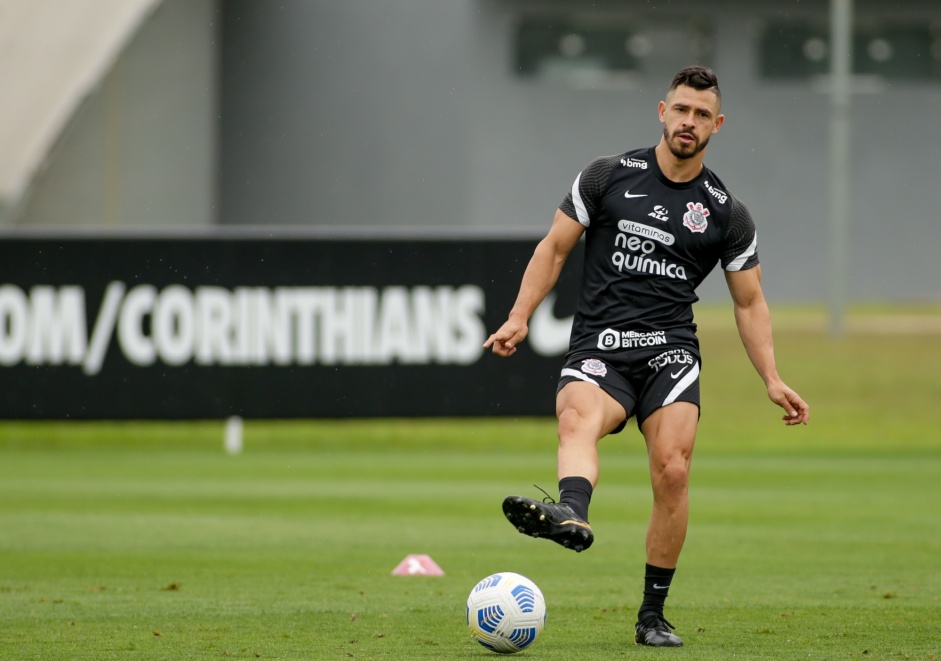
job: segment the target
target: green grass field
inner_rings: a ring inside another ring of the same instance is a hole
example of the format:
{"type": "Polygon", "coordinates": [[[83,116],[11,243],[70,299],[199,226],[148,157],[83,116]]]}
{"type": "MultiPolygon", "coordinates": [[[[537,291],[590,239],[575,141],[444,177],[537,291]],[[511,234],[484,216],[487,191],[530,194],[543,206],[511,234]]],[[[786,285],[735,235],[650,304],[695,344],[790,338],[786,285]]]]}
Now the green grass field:
{"type": "Polygon", "coordinates": [[[496,659],[469,637],[464,621],[464,601],[476,581],[495,571],[518,571],[537,581],[548,602],[548,627],[521,659],[941,659],[941,345],[935,308],[923,324],[889,324],[879,309],[855,318],[844,341],[829,341],[814,313],[786,315],[777,328],[777,357],[784,377],[813,405],[811,426],[785,429],[743,353],[725,315],[702,314],[704,412],[693,468],[691,530],[666,610],[687,646],[669,651],[635,647],[630,636],[642,589],[643,543],[650,498],[643,442],[634,427],[602,442],[602,479],[591,508],[596,544],[582,555],[517,534],[503,519],[499,504],[507,493],[537,494],[533,482],[555,492],[554,420],[247,421],[242,455],[223,453],[223,423],[1,423],[0,428],[0,658],[17,660],[206,659],[496,659]],[[442,577],[392,577],[391,570],[411,552],[429,554],[447,573],[442,577]]]}

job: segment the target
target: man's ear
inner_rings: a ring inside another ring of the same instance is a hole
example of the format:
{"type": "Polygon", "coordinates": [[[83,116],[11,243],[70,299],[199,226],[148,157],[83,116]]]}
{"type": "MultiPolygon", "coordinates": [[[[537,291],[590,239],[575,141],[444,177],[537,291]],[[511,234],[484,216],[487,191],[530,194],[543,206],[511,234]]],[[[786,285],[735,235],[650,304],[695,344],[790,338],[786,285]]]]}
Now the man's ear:
{"type": "Polygon", "coordinates": [[[725,118],[724,114],[720,114],[716,119],[715,125],[711,133],[714,134],[718,133],[720,128],[724,122],[725,118]]]}

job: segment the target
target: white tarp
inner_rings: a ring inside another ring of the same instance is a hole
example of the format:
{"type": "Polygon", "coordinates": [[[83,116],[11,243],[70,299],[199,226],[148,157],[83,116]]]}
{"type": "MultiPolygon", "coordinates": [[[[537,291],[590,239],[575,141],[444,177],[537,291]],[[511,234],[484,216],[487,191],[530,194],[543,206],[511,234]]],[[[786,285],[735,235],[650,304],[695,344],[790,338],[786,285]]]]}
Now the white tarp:
{"type": "Polygon", "coordinates": [[[101,80],[141,24],[161,0],[0,0],[0,154],[0,207],[15,203],[27,188],[32,178],[79,104],[101,80]]]}

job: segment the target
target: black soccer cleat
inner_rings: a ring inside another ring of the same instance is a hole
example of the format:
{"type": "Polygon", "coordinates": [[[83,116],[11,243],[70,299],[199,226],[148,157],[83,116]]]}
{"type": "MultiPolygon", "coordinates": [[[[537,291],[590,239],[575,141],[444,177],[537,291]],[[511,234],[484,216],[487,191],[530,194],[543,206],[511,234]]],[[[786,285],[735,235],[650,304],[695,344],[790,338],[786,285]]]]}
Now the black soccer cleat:
{"type": "Polygon", "coordinates": [[[544,538],[549,539],[567,548],[580,552],[590,547],[593,542],[593,533],[589,523],[576,515],[569,505],[552,502],[544,502],[520,496],[510,496],[503,500],[503,510],[508,520],[519,532],[535,538],[544,538]]]}
{"type": "Polygon", "coordinates": [[[683,645],[682,639],[672,633],[673,626],[660,615],[650,614],[645,617],[643,621],[638,621],[635,626],[635,644],[656,647],[679,647],[683,645]]]}

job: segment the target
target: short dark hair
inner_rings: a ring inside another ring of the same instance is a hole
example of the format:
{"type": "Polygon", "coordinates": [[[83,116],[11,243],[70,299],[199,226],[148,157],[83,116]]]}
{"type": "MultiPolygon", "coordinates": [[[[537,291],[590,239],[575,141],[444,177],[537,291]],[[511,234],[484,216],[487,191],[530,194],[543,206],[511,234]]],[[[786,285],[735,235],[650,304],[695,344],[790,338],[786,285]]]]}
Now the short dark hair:
{"type": "Polygon", "coordinates": [[[699,65],[693,65],[680,70],[674,77],[668,89],[668,94],[681,85],[687,86],[700,91],[712,89],[721,105],[721,95],[716,74],[707,67],[699,65]]]}

